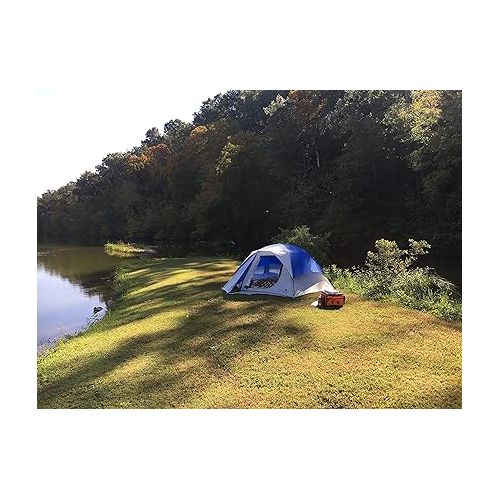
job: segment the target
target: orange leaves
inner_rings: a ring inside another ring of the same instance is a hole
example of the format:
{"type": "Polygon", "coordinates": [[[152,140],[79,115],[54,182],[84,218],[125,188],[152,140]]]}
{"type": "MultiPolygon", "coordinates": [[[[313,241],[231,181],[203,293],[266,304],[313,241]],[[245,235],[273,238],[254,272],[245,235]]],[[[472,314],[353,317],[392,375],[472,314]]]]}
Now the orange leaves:
{"type": "Polygon", "coordinates": [[[192,130],[190,134],[190,138],[196,138],[205,134],[208,132],[208,128],[207,127],[203,125],[199,125],[192,130]]]}

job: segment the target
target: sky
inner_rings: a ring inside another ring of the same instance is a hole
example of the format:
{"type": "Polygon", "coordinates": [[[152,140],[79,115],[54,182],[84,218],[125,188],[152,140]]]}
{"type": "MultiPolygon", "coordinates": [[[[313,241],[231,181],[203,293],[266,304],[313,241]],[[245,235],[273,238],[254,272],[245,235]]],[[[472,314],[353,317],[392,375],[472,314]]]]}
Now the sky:
{"type": "Polygon", "coordinates": [[[92,170],[108,153],[127,150],[139,144],[148,129],[155,126],[162,130],[166,121],[177,118],[190,122],[204,100],[224,90],[224,86],[212,77],[212,61],[204,54],[212,49],[210,41],[198,43],[196,34],[208,6],[199,5],[194,16],[189,6],[172,8],[161,2],[114,2],[64,2],[49,0],[41,2],[21,2],[11,7],[12,17],[8,23],[3,20],[2,46],[16,48],[3,52],[13,69],[7,81],[8,94],[1,93],[12,116],[7,132],[29,131],[29,141],[18,141],[23,164],[32,166],[30,178],[37,195],[75,179],[86,170],[92,170]],[[181,18],[191,18],[188,29],[178,22],[181,18]],[[17,29],[9,32],[13,18],[19,21],[17,29]],[[17,97],[19,104],[14,105],[12,97],[17,97]]]}
{"type": "Polygon", "coordinates": [[[43,165],[43,170],[37,178],[38,195],[48,189],[54,189],[76,178],[86,170],[92,170],[102,159],[108,153],[127,150],[139,144],[148,129],[155,126],[162,130],[164,123],[170,119],[179,118],[185,121],[191,121],[193,112],[198,109],[203,100],[218,92],[217,89],[208,90],[199,88],[157,89],[153,92],[140,82],[135,81],[118,89],[115,88],[116,82],[107,82],[102,85],[87,85],[83,82],[72,82],[71,86],[62,87],[56,78],[48,78],[34,89],[36,131],[35,149],[39,160],[43,165]]]}

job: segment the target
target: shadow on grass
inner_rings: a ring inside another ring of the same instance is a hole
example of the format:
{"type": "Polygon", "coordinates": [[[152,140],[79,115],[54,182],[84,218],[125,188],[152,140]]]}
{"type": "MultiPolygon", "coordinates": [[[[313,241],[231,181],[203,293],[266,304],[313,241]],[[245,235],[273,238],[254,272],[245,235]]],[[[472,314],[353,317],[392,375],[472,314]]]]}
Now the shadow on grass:
{"type": "MultiPolygon", "coordinates": [[[[138,329],[134,336],[117,341],[113,348],[87,361],[82,361],[53,380],[41,383],[38,392],[38,407],[61,407],[61,398],[67,407],[112,407],[116,405],[113,394],[107,394],[93,387],[94,383],[140,357],[154,357],[157,368],[145,376],[129,381],[123,391],[123,399],[143,402],[140,406],[181,406],[189,401],[196,390],[202,389],[203,377],[198,383],[192,380],[197,372],[206,370],[213,375],[225,376],[230,372],[232,362],[260,344],[287,337],[298,346],[307,342],[309,332],[290,324],[279,324],[278,329],[273,321],[284,303],[292,299],[264,296],[228,296],[220,289],[232,269],[231,264],[191,262],[181,269],[177,267],[169,269],[164,261],[150,263],[144,268],[129,267],[127,272],[131,273],[133,286],[128,288],[104,322],[94,328],[98,332],[103,329],[109,334],[122,326],[138,329]],[[163,386],[167,399],[150,401],[148,395],[160,393],[163,386]],[[185,268],[196,269],[196,276],[187,275],[185,268]],[[175,317],[174,324],[168,324],[169,312],[175,317]],[[189,365],[181,369],[171,367],[189,365]],[[150,324],[149,319],[156,321],[150,324]]],[[[91,343],[92,330],[87,334],[91,343]]]]}
{"type": "MultiPolygon", "coordinates": [[[[218,260],[214,263],[204,259],[160,259],[127,265],[123,268],[130,278],[124,283],[124,293],[103,323],[90,330],[87,341],[89,346],[93,335],[120,335],[107,351],[91,356],[82,354],[71,367],[68,360],[59,373],[41,379],[38,395],[38,407],[56,408],[61,407],[121,407],[123,402],[131,407],[176,407],[189,406],[191,401],[218,378],[230,376],[234,361],[252,350],[258,350],[268,344],[285,339],[289,349],[300,351],[315,345],[311,327],[299,327],[279,313],[292,302],[299,307],[308,307],[312,296],[297,299],[269,296],[226,295],[220,288],[234,270],[234,261],[218,260]],[[143,359],[153,360],[151,365],[128,372],[129,366],[143,359]],[[133,334],[125,334],[121,328],[126,326],[133,334]]],[[[377,339],[339,338],[335,348],[348,353],[353,351],[362,352],[385,348],[390,343],[397,343],[413,333],[408,330],[394,330],[392,322],[387,322],[377,339]]],[[[456,407],[461,399],[461,387],[451,387],[447,393],[431,394],[421,407],[456,407]]],[[[340,311],[318,310],[318,314],[339,317],[340,311]]],[[[348,305],[367,303],[357,298],[349,298],[348,305]]],[[[384,313],[384,304],[373,303],[373,307],[384,313]]]]}

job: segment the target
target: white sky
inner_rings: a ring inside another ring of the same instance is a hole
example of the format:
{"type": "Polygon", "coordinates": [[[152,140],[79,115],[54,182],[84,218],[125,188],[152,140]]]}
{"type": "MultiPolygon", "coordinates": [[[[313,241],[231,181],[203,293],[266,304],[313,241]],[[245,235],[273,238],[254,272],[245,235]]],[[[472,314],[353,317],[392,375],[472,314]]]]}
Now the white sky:
{"type": "Polygon", "coordinates": [[[35,127],[38,132],[35,142],[37,154],[43,165],[43,171],[39,172],[37,188],[40,192],[57,187],[77,178],[83,171],[93,169],[107,153],[126,150],[139,144],[147,129],[157,125],[160,131],[167,120],[177,118],[187,121],[192,121],[192,114],[207,97],[206,90],[189,88],[165,89],[154,83],[145,84],[135,79],[123,85],[111,78],[103,85],[96,86],[86,81],[71,80],[63,89],[54,78],[47,78],[44,85],[34,89],[36,103],[35,110],[35,127]]]}
{"type": "MultiPolygon", "coordinates": [[[[210,81],[210,59],[198,57],[210,49],[210,44],[200,42],[186,51],[183,45],[194,37],[201,18],[193,18],[190,31],[186,31],[177,21],[179,15],[190,15],[189,7],[172,9],[158,2],[89,2],[61,2],[45,1],[18,6],[16,13],[29,37],[17,45],[11,61],[17,70],[17,80],[13,93],[22,95],[22,105],[29,122],[20,125],[29,129],[29,143],[23,146],[24,163],[34,166],[36,195],[75,179],[86,170],[91,170],[110,152],[127,150],[140,143],[147,129],[155,126],[162,130],[166,120],[179,118],[188,122],[204,100],[225,89],[210,81]],[[193,63],[195,54],[199,59],[193,63]]],[[[201,5],[197,13],[202,14],[204,9],[201,5]]]]}

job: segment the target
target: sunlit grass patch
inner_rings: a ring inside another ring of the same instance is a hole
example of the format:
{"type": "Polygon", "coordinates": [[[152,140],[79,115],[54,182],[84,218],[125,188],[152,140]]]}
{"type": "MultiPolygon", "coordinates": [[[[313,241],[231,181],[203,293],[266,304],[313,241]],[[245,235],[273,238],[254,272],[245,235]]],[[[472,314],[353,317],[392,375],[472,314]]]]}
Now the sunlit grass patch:
{"type": "Polygon", "coordinates": [[[128,243],[121,241],[115,242],[109,242],[104,245],[105,252],[110,255],[120,257],[132,257],[143,254],[150,254],[155,253],[155,250],[138,244],[132,243],[128,243]]]}
{"type": "Polygon", "coordinates": [[[83,334],[62,342],[38,359],[38,406],[42,408],[171,408],[457,408],[461,407],[461,332],[459,323],[441,320],[430,314],[389,303],[370,301],[350,293],[342,310],[322,310],[311,307],[314,295],[291,299],[278,297],[225,295],[220,289],[238,263],[225,259],[147,259],[126,262],[119,274],[121,296],[102,321],[83,334]]]}

